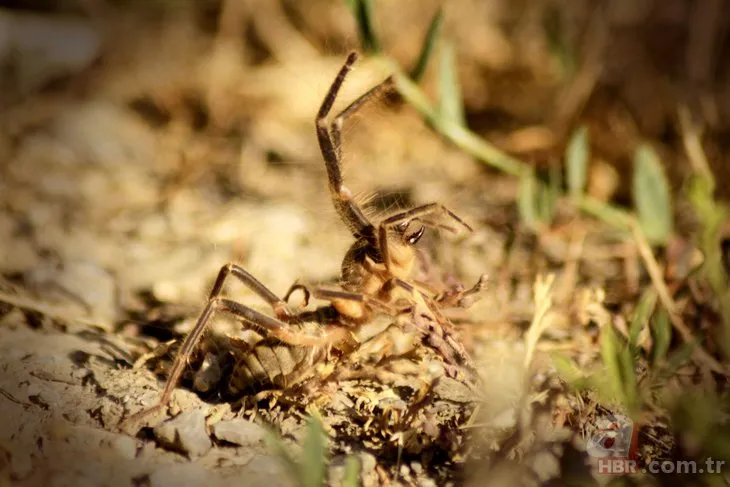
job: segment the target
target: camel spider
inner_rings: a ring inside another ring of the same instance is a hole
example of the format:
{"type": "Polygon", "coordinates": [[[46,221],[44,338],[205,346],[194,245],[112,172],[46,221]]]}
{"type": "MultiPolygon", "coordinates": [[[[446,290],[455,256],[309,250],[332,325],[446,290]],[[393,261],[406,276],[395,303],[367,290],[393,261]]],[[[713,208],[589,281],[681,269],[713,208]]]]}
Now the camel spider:
{"type": "MultiPolygon", "coordinates": [[[[243,326],[255,329],[266,337],[266,354],[258,354],[253,365],[250,360],[234,369],[233,374],[282,386],[290,383],[296,369],[314,360],[311,353],[306,361],[303,354],[283,356],[285,346],[347,353],[359,345],[354,332],[376,312],[396,316],[412,310],[416,301],[425,302],[441,323],[447,323],[438,310],[438,304],[453,304],[480,291],[487,284],[484,277],[470,290],[459,289],[433,296],[426,291],[427,284],[413,281],[410,276],[418,256],[415,247],[428,225],[455,230],[435,222],[432,217],[447,216],[468,231],[473,229],[446,207],[438,203],[430,203],[394,214],[376,225],[368,220],[343,182],[341,167],[341,129],[346,120],[369,100],[392,85],[392,78],[387,78],[350,104],[328,124],[327,118],[342,86],[357,59],[357,53],[350,53],[329,89],[316,116],[316,133],[327,171],[330,193],[335,209],[355,239],[342,262],[341,289],[312,288],[296,282],[282,300],[239,265],[230,262],[221,268],[205,306],[193,329],[185,338],[171,369],[162,394],[156,405],[130,416],[125,422],[133,422],[166,406],[190,357],[212,318],[218,311],[230,314],[241,321],[243,326]],[[229,276],[236,278],[271,306],[274,316],[269,316],[243,304],[221,296],[224,284],[229,276]],[[305,293],[305,307],[311,296],[331,302],[312,311],[290,307],[286,302],[295,289],[305,293]],[[398,288],[416,298],[404,307],[397,307],[393,294],[398,288]],[[315,328],[303,325],[317,323],[315,328]],[[411,231],[412,223],[419,224],[411,231]],[[271,359],[262,359],[266,355],[271,359]]],[[[452,347],[457,346],[447,332],[432,338],[428,341],[442,350],[449,342],[452,347]]]]}

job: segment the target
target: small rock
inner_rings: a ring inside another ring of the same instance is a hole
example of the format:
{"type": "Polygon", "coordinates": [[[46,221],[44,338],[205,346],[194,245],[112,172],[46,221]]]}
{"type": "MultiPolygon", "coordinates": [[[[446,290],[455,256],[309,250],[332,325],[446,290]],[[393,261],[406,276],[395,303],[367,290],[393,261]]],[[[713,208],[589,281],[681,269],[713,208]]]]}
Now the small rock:
{"type": "Polygon", "coordinates": [[[41,396],[40,395],[42,391],[41,387],[38,384],[32,383],[27,387],[26,391],[27,397],[30,398],[41,396]]]}
{"type": "Polygon", "coordinates": [[[195,391],[203,393],[209,392],[221,382],[222,373],[219,361],[216,355],[212,353],[207,353],[203,362],[199,370],[195,374],[193,381],[193,387],[195,391]]]}
{"type": "Polygon", "coordinates": [[[158,441],[166,446],[191,456],[201,456],[208,452],[213,445],[206,430],[205,423],[206,411],[202,409],[197,409],[190,411],[184,412],[171,420],[165,422],[154,428],[154,434],[158,441]]]}
{"type": "Polygon", "coordinates": [[[144,461],[148,461],[157,455],[157,448],[154,442],[144,442],[137,456],[144,461]]]}
{"type": "Polygon", "coordinates": [[[15,89],[24,94],[30,93],[52,80],[81,71],[91,64],[99,55],[101,47],[101,34],[90,22],[79,18],[19,13],[7,10],[0,10],[0,61],[4,64],[13,60],[15,89]]]}
{"type": "Polygon", "coordinates": [[[94,374],[90,369],[83,367],[72,370],[71,375],[72,379],[81,382],[85,379],[94,374]]]}
{"type": "Polygon", "coordinates": [[[373,487],[381,484],[378,475],[376,471],[377,461],[376,457],[370,453],[366,452],[361,452],[359,455],[361,467],[360,474],[362,485],[364,487],[373,487]]]}
{"type": "Polygon", "coordinates": [[[111,447],[118,453],[123,457],[130,460],[135,458],[137,453],[137,446],[136,441],[134,438],[127,436],[120,436],[111,441],[111,447]]]}
{"type": "Polygon", "coordinates": [[[33,457],[29,452],[18,451],[11,454],[10,461],[10,471],[11,475],[18,479],[23,479],[29,476],[33,471],[33,457]]]}
{"type": "Polygon", "coordinates": [[[376,457],[372,454],[367,452],[360,453],[361,468],[361,472],[363,475],[371,472],[375,469],[377,465],[377,461],[376,457]]]}
{"type": "Polygon", "coordinates": [[[176,463],[172,465],[167,465],[153,472],[149,477],[149,485],[152,487],[166,487],[170,486],[181,487],[205,485],[210,481],[210,475],[203,466],[198,463],[194,463],[182,464],[176,463]]]}
{"type": "Polygon", "coordinates": [[[212,433],[218,439],[241,446],[251,446],[259,444],[265,440],[266,434],[266,430],[261,426],[244,419],[235,419],[222,421],[212,425],[212,433]]]}
{"type": "Polygon", "coordinates": [[[433,393],[442,399],[459,403],[470,403],[476,401],[476,395],[471,389],[461,382],[445,376],[441,376],[436,382],[433,388],[433,393]]]}
{"type": "MultiPolygon", "coordinates": [[[[348,457],[344,455],[338,455],[330,460],[327,471],[328,481],[328,485],[343,485],[345,481],[348,457]]],[[[358,469],[359,468],[359,461],[358,464],[358,469]]]]}
{"type": "Polygon", "coordinates": [[[94,262],[86,260],[68,260],[66,261],[45,263],[25,273],[25,277],[36,292],[45,296],[55,296],[55,301],[64,302],[69,301],[80,304],[97,324],[106,330],[111,330],[117,318],[118,309],[116,300],[117,290],[114,276],[94,262]]]}

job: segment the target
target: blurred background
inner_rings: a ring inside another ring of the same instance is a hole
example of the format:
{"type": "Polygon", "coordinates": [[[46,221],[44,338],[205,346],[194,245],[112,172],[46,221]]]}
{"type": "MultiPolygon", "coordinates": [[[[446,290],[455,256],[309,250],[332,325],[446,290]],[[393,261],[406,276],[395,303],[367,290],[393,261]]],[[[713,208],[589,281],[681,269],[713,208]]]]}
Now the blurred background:
{"type": "MultiPolygon", "coordinates": [[[[438,18],[438,36],[419,80],[420,90],[442,110],[432,117],[401,89],[366,106],[344,128],[345,181],[376,212],[433,201],[444,203],[476,228],[472,236],[432,234],[426,244],[441,271],[469,283],[488,272],[491,288],[471,312],[472,326],[462,330],[467,347],[480,359],[532,353],[524,337],[535,311],[534,278],[547,271],[558,273],[547,351],[562,350],[581,368],[604,363],[594,304],[613,316],[614,327],[636,348],[637,381],[650,377],[638,356],[654,356],[653,307],[630,334],[634,313],[656,281],[638,243],[602,209],[597,220],[586,216],[588,204],[569,205],[548,190],[570,185],[570,157],[584,160],[578,191],[596,207],[670,221],[668,232],[648,235],[673,298],[679,302],[688,327],[667,324],[666,352],[701,335],[708,355],[690,373],[685,370],[692,352],[683,351],[670,373],[683,369],[693,385],[701,374],[723,395],[726,375],[722,341],[726,276],[699,275],[709,286],[686,281],[703,257],[721,273],[726,219],[719,209],[730,195],[728,153],[730,121],[729,3],[722,0],[453,0],[352,1],[202,0],[0,0],[0,276],[0,327],[0,341],[8,364],[25,354],[64,355],[63,333],[46,321],[78,318],[118,337],[166,340],[189,329],[190,320],[165,328],[164,303],[193,318],[221,264],[236,260],[280,295],[296,278],[318,283],[336,280],[351,238],[332,210],[314,130],[314,114],[348,51],[367,51],[344,86],[338,108],[390,74],[395,65],[412,74],[438,18]],[[715,175],[706,215],[688,195],[689,181],[698,174],[715,175]],[[636,183],[639,147],[648,147],[658,176],[636,183]],[[648,211],[636,195],[643,189],[658,196],[648,211]],[[25,350],[15,335],[22,322],[30,324],[25,350]],[[49,332],[58,333],[53,343],[28,339],[49,332]],[[447,103],[456,100],[455,117],[446,123],[447,103]]],[[[627,405],[652,429],[649,456],[701,455],[703,440],[685,443],[667,428],[667,414],[652,398],[627,405]]],[[[577,429],[606,404],[594,397],[590,413],[584,398],[563,392],[551,413],[560,425],[577,429]]],[[[487,415],[496,418],[525,393],[503,369],[495,390],[508,390],[487,415]]],[[[535,368],[547,371],[549,360],[537,360],[535,368]]]]}
{"type": "MultiPolygon", "coordinates": [[[[245,199],[290,204],[305,200],[320,206],[306,217],[321,221],[331,220],[323,190],[321,163],[312,128],[313,115],[344,53],[359,47],[357,19],[346,2],[199,1],[162,2],[42,1],[2,3],[2,125],[3,242],[8,246],[0,265],[5,272],[26,272],[54,253],[62,259],[88,259],[118,274],[116,284],[126,290],[155,285],[178,298],[199,296],[203,286],[194,267],[212,268],[237,252],[251,252],[263,229],[249,218],[268,220],[274,229],[290,234],[300,222],[259,217],[277,205],[247,215],[225,216],[229,203],[245,199]],[[166,204],[166,216],[145,217],[166,204]],[[126,249],[123,260],[115,253],[123,241],[126,249]],[[180,251],[178,239],[195,241],[180,251]]],[[[587,192],[601,200],[631,205],[631,168],[637,144],[648,140],[659,153],[673,190],[681,188],[692,169],[685,156],[678,114],[680,110],[702,129],[706,155],[718,181],[718,195],[725,195],[725,135],[728,119],[725,31],[727,6],[721,1],[500,2],[489,1],[449,3],[442,11],[442,36],[453,43],[466,123],[472,132],[543,172],[560,165],[569,136],[581,125],[588,126],[592,152],[587,192]]],[[[446,172],[454,184],[500,191],[500,174],[472,162],[429,133],[407,110],[385,113],[385,104],[377,104],[346,127],[347,170],[357,191],[402,193],[413,189],[413,174],[426,175],[438,183],[446,172]]],[[[384,51],[406,68],[414,65],[439,2],[378,2],[372,16],[384,51]]],[[[343,95],[350,98],[389,73],[362,62],[343,95]]],[[[473,217],[504,226],[511,218],[500,209],[491,213],[477,200],[480,213],[473,217]]],[[[335,273],[337,263],[327,259],[305,273],[317,279],[335,273]]],[[[437,92],[438,72],[431,62],[422,83],[426,92],[437,92]]],[[[289,267],[276,283],[289,282],[306,260],[295,256],[289,267]]],[[[441,198],[440,189],[421,189],[417,199],[441,198]]],[[[254,272],[266,272],[267,265],[252,264],[254,272]]],[[[281,256],[264,255],[260,259],[281,261],[281,256]]]]}

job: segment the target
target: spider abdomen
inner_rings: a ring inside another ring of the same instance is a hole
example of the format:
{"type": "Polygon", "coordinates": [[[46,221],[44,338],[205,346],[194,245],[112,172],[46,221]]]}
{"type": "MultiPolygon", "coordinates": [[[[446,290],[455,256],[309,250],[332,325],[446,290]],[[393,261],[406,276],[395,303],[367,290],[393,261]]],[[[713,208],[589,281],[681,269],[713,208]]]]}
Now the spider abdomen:
{"type": "Polygon", "coordinates": [[[235,362],[228,383],[228,394],[239,396],[247,392],[269,389],[285,389],[295,384],[304,378],[312,369],[313,365],[321,361],[326,355],[326,347],[298,347],[267,339],[261,341],[250,347],[242,349],[240,353],[236,352],[235,362]]]}

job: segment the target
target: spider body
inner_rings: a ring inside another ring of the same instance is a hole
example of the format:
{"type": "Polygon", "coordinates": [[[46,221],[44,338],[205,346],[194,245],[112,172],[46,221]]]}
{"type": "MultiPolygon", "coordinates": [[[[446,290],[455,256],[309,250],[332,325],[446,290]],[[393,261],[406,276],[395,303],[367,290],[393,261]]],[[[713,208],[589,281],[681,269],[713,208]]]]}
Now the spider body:
{"type": "Polygon", "coordinates": [[[229,384],[230,392],[239,392],[259,386],[288,387],[302,379],[315,364],[330,357],[350,353],[361,345],[356,332],[376,314],[400,316],[407,312],[433,314],[429,322],[443,324],[437,329],[421,330],[425,342],[440,351],[447,362],[466,355],[449,333],[450,324],[437,309],[447,295],[449,304],[459,301],[459,297],[478,293],[487,282],[483,279],[469,291],[449,289],[439,294],[429,294],[428,285],[410,279],[419,256],[415,247],[428,225],[456,231],[434,219],[440,216],[447,216],[470,232],[470,227],[441,204],[431,203],[396,213],[374,225],[354,201],[351,191],[344,185],[341,170],[341,129],[346,119],[375,94],[391,86],[392,79],[388,78],[360,97],[339,113],[331,124],[326,120],[341,87],[357,58],[353,52],[341,68],[323,101],[315,121],[317,136],[327,172],[330,192],[334,208],[355,239],[343,260],[340,287],[336,289],[316,287],[295,283],[282,300],[239,265],[230,263],[222,267],[210,293],[207,303],[192,331],[186,336],[173,364],[160,400],[156,405],[131,416],[124,422],[134,422],[161,408],[167,403],[186,365],[214,314],[224,312],[237,318],[243,326],[259,333],[263,338],[253,345],[230,337],[230,346],[239,350],[229,384]],[[274,316],[267,315],[241,303],[222,297],[223,285],[229,276],[233,276],[271,306],[274,316]],[[312,296],[330,303],[313,310],[290,307],[286,302],[294,290],[303,290],[305,297],[305,308],[312,296]]]}

